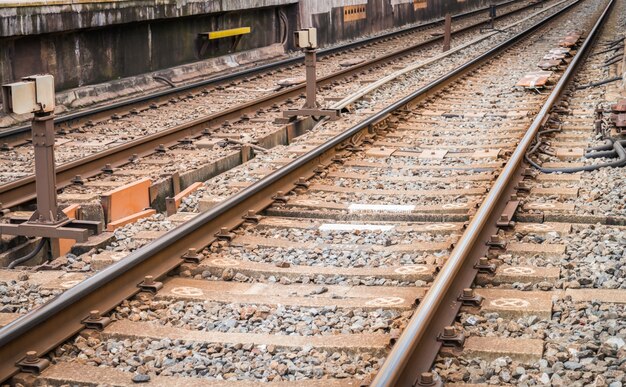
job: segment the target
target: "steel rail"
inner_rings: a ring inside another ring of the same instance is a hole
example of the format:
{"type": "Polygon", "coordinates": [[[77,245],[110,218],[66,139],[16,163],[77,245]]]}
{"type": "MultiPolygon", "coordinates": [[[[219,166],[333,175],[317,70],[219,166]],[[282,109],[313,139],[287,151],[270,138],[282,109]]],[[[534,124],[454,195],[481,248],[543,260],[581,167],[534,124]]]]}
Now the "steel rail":
{"type": "MultiPolygon", "coordinates": [[[[220,76],[214,77],[137,97],[127,99],[123,101],[78,111],[57,117],[54,121],[55,125],[64,124],[68,127],[76,124],[81,120],[87,117],[91,118],[103,114],[110,115],[122,108],[128,111],[132,106],[161,99],[168,99],[178,94],[188,92],[192,90],[208,86],[221,84],[279,68],[303,63],[304,55],[298,55],[293,57],[261,65],[220,76]]],[[[380,41],[434,26],[443,22],[444,18],[438,18],[424,23],[403,28],[383,34],[357,40],[336,46],[323,49],[318,52],[318,57],[326,56],[350,49],[380,41]]],[[[28,135],[30,131],[30,125],[23,125],[0,131],[0,140],[19,135],[28,135]]],[[[490,7],[484,7],[454,15],[451,19],[459,19],[487,11],[490,7]]],[[[519,0],[507,0],[496,4],[497,7],[508,5],[519,0]]]]}
{"type": "Polygon", "coordinates": [[[523,137],[471,221],[414,314],[373,381],[371,386],[414,386],[420,373],[429,371],[441,345],[436,335],[453,322],[462,302],[457,300],[463,288],[467,288],[472,284],[477,272],[474,266],[482,254],[476,254],[477,250],[486,250],[486,243],[489,237],[496,229],[495,225],[514,188],[516,177],[520,176],[526,151],[531,145],[538,131],[546,122],[549,117],[550,111],[567,87],[575,72],[589,52],[615,1],[610,0],[589,34],[523,137]]]}
{"type": "Polygon", "coordinates": [[[545,24],[579,4],[578,0],[513,37],[405,97],[258,181],[209,210],[200,214],[190,221],[170,231],[160,238],[133,252],[123,260],[115,263],[54,298],[44,305],[17,319],[0,329],[0,381],[5,381],[20,370],[15,364],[24,357],[27,351],[34,351],[41,355],[47,353],[84,328],[81,322],[94,309],[106,314],[121,302],[139,292],[138,286],[148,274],[158,280],[183,263],[183,257],[191,247],[200,250],[216,240],[216,236],[224,226],[230,230],[240,225],[249,210],[260,211],[271,205],[278,191],[289,192],[301,178],[314,176],[320,164],[330,164],[340,151],[339,146],[348,143],[359,134],[368,132],[375,126],[386,120],[395,112],[415,105],[433,93],[447,86],[545,24]]]}
{"type": "MultiPolygon", "coordinates": [[[[298,85],[231,108],[221,112],[211,114],[201,118],[146,136],[127,142],[115,147],[57,166],[57,189],[71,185],[74,178],[79,175],[83,178],[88,178],[101,173],[104,166],[109,164],[113,167],[118,167],[127,163],[130,157],[135,155],[146,156],[155,152],[155,148],[161,144],[170,146],[183,137],[196,135],[209,126],[228,120],[238,120],[242,114],[252,113],[260,108],[270,106],[274,103],[298,96],[307,85],[298,85]]],[[[411,52],[437,43],[442,37],[434,37],[425,41],[359,64],[321,78],[317,81],[319,86],[328,85],[337,80],[357,74],[364,70],[393,60],[406,55],[411,52]]],[[[34,174],[0,186],[0,208],[12,208],[26,203],[35,199],[35,179],[34,174]]],[[[453,34],[461,33],[489,22],[483,21],[473,25],[467,26],[453,32],[453,34]]],[[[505,17],[533,6],[529,5],[499,16],[505,17]]]]}

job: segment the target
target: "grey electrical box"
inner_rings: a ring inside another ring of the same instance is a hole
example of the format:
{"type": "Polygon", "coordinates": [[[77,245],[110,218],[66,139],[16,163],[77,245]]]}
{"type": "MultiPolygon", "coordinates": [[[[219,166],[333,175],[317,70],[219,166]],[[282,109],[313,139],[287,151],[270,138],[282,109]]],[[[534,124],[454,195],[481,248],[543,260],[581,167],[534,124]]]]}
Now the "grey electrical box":
{"type": "Polygon", "coordinates": [[[296,47],[306,49],[315,49],[318,47],[317,40],[317,28],[307,28],[302,30],[294,32],[295,43],[296,47]]]}
{"type": "Polygon", "coordinates": [[[55,100],[54,79],[52,75],[34,75],[28,77],[22,78],[22,81],[4,85],[2,87],[2,94],[3,108],[6,113],[22,114],[39,112],[42,113],[49,113],[54,111],[55,107],[55,100]]]}

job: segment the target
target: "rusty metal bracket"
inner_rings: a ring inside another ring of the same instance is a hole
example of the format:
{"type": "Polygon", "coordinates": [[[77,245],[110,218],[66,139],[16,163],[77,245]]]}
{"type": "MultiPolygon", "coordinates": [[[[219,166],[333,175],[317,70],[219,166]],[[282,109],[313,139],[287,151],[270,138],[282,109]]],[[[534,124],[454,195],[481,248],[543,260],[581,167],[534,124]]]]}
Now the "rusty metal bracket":
{"type": "Polygon", "coordinates": [[[288,202],[289,198],[285,195],[283,191],[279,191],[275,194],[277,195],[272,196],[272,199],[276,202],[280,203],[285,204],[288,202]]]}
{"type": "Polygon", "coordinates": [[[163,283],[154,280],[153,276],[145,276],[145,278],[143,282],[137,285],[143,291],[155,294],[163,287],[163,283]]]}
{"type": "Polygon", "coordinates": [[[215,234],[218,240],[226,241],[230,241],[235,238],[235,234],[230,232],[228,228],[225,227],[221,227],[219,232],[215,234]]]}
{"type": "Polygon", "coordinates": [[[441,379],[437,374],[429,372],[424,372],[419,375],[418,381],[415,386],[418,387],[441,387],[444,385],[441,379]]]}
{"type": "Polygon", "coordinates": [[[514,200],[507,202],[507,203],[502,214],[501,214],[500,218],[496,223],[497,226],[501,228],[507,228],[514,227],[515,223],[513,219],[518,208],[520,204],[520,201],[514,200]]]}
{"type": "Polygon", "coordinates": [[[476,265],[474,265],[474,268],[478,270],[479,273],[486,274],[495,274],[497,268],[495,264],[490,264],[488,258],[486,257],[481,257],[476,265]]]}
{"type": "Polygon", "coordinates": [[[465,340],[465,334],[458,332],[456,328],[452,326],[448,326],[444,328],[444,331],[437,336],[437,340],[441,342],[443,347],[452,347],[459,348],[463,347],[465,340]]]}
{"type": "Polygon", "coordinates": [[[261,221],[262,217],[261,216],[256,214],[256,211],[252,210],[249,210],[246,215],[243,216],[244,221],[248,223],[257,224],[261,221]]]}
{"type": "Polygon", "coordinates": [[[199,264],[201,260],[201,256],[198,254],[196,249],[194,248],[190,248],[185,254],[180,257],[187,263],[199,264]]]}
{"type": "Polygon", "coordinates": [[[459,297],[458,300],[459,301],[465,306],[475,306],[477,307],[481,305],[483,300],[483,297],[475,293],[474,289],[470,288],[466,288],[459,297]]]}
{"type": "Polygon", "coordinates": [[[295,184],[296,187],[302,189],[307,190],[310,186],[310,182],[307,181],[304,177],[300,177],[296,183],[295,184]]]}
{"type": "Polygon", "coordinates": [[[487,246],[494,248],[505,249],[507,244],[505,239],[504,239],[497,235],[492,235],[489,240],[489,241],[486,242],[487,246]]]}
{"type": "Polygon", "coordinates": [[[25,357],[20,360],[15,365],[23,372],[35,374],[39,374],[50,365],[50,361],[47,359],[38,357],[36,351],[27,351],[25,357]]]}
{"type": "Polygon", "coordinates": [[[86,328],[101,331],[107,326],[111,323],[110,317],[102,316],[98,310],[92,310],[87,318],[83,319],[81,322],[86,328]]]}

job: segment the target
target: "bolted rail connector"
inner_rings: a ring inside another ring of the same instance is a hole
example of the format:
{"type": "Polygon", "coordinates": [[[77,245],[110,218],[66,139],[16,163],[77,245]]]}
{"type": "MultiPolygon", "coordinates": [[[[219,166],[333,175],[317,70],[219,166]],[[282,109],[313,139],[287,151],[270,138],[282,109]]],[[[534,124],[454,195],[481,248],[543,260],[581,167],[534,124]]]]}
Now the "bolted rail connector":
{"type": "Polygon", "coordinates": [[[243,218],[245,222],[250,223],[257,224],[261,221],[262,217],[261,216],[256,214],[256,211],[252,210],[248,210],[248,212],[241,218],[243,218]]]}
{"type": "Polygon", "coordinates": [[[39,357],[36,351],[26,351],[26,356],[17,362],[16,365],[20,370],[20,371],[33,374],[39,374],[50,365],[50,361],[48,359],[39,357]]]}
{"type": "Polygon", "coordinates": [[[299,188],[306,190],[310,187],[310,183],[303,177],[300,177],[296,183],[295,184],[296,187],[299,188]]]}
{"type": "Polygon", "coordinates": [[[497,235],[492,235],[489,240],[486,244],[490,247],[494,248],[505,249],[506,247],[506,240],[497,235]]]}
{"type": "Polygon", "coordinates": [[[320,175],[326,173],[326,169],[323,164],[318,164],[314,170],[313,172],[318,175],[320,175]]]}
{"type": "Polygon", "coordinates": [[[105,165],[102,169],[101,167],[101,171],[107,174],[112,174],[114,172],[113,168],[111,164],[105,164],[105,165]]]}
{"type": "Polygon", "coordinates": [[[83,319],[81,322],[86,328],[101,331],[107,326],[111,323],[111,318],[101,315],[99,310],[92,310],[87,318],[83,319]]]}
{"type": "Polygon", "coordinates": [[[155,281],[153,276],[147,275],[149,276],[145,276],[144,281],[139,284],[138,283],[138,287],[143,291],[148,292],[155,294],[163,287],[163,283],[161,282],[155,281]]]}
{"type": "Polygon", "coordinates": [[[437,340],[441,342],[444,347],[454,347],[459,348],[463,347],[465,339],[465,335],[457,331],[456,327],[451,326],[444,327],[444,331],[437,336],[437,340]]]}
{"type": "Polygon", "coordinates": [[[83,180],[81,175],[76,175],[75,177],[71,179],[71,182],[74,184],[80,185],[84,185],[84,180],[83,180]]]}
{"type": "Polygon", "coordinates": [[[435,373],[428,372],[424,372],[419,375],[419,376],[418,380],[416,384],[417,387],[439,387],[443,386],[443,383],[439,376],[435,373]]]}
{"type": "Polygon", "coordinates": [[[483,297],[475,293],[474,289],[470,288],[465,288],[462,292],[458,299],[464,306],[475,306],[477,307],[481,305],[483,300],[483,297]]]}
{"type": "Polygon", "coordinates": [[[224,227],[222,227],[219,232],[215,234],[218,240],[227,241],[231,241],[235,236],[235,234],[230,232],[228,228],[224,227]]]}
{"type": "Polygon", "coordinates": [[[284,204],[288,202],[289,198],[286,196],[285,196],[283,191],[279,191],[275,194],[277,195],[272,196],[272,199],[277,202],[279,203],[283,203],[284,204]]]}
{"type": "Polygon", "coordinates": [[[201,256],[198,254],[196,249],[195,248],[191,248],[181,257],[186,263],[190,263],[199,264],[201,260],[201,256]]]}
{"type": "Polygon", "coordinates": [[[480,257],[478,263],[474,265],[474,268],[478,270],[479,273],[486,274],[495,274],[497,266],[494,264],[489,263],[489,261],[487,257],[480,257]]]}

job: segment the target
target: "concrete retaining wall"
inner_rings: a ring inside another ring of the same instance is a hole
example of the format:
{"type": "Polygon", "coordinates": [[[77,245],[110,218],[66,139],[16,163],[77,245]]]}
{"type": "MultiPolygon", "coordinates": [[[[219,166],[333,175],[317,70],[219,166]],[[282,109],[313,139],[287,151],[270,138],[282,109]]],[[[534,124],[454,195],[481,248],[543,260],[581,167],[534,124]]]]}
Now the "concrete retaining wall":
{"type": "Polygon", "coordinates": [[[329,44],[340,41],[353,39],[366,35],[378,33],[384,30],[409,24],[441,17],[448,11],[454,14],[473,9],[490,4],[485,0],[466,0],[462,2],[455,0],[427,0],[415,2],[411,0],[300,0],[299,13],[299,19],[302,27],[317,27],[319,31],[319,39],[322,44],[329,44]],[[357,20],[345,20],[344,13],[344,6],[364,5],[366,9],[366,18],[357,20]]]}
{"type": "Polygon", "coordinates": [[[29,74],[45,72],[55,75],[57,91],[140,74],[218,56],[228,54],[232,49],[234,38],[226,38],[208,42],[199,38],[197,33],[246,26],[251,27],[252,33],[242,37],[235,51],[242,51],[263,47],[282,42],[289,34],[286,29],[289,24],[295,25],[297,17],[297,0],[203,1],[164,2],[154,6],[155,1],[132,1],[97,3],[48,7],[15,7],[12,12],[0,7],[0,82],[9,82],[29,74]]]}
{"type": "Polygon", "coordinates": [[[252,33],[243,37],[235,51],[239,52],[282,43],[287,49],[291,48],[292,32],[299,27],[316,26],[319,30],[319,41],[324,45],[357,38],[395,27],[439,17],[447,10],[456,13],[484,5],[488,0],[339,0],[123,0],[119,1],[75,0],[27,1],[2,2],[0,10],[0,82],[6,83],[34,73],[53,73],[59,91],[125,78],[228,54],[232,50],[233,37],[212,41],[204,46],[197,33],[246,26],[252,27],[252,33]],[[361,13],[348,18],[344,13],[345,7],[357,7],[361,13]]]}

